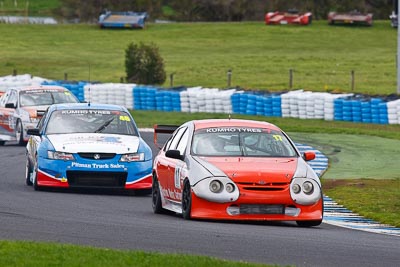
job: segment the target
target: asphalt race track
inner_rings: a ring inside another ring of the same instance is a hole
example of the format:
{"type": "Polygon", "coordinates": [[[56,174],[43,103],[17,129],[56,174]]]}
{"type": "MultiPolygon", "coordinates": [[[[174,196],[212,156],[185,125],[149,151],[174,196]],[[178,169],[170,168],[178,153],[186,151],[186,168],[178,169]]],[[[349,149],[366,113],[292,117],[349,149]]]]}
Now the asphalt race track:
{"type": "MultiPolygon", "coordinates": [[[[312,228],[300,228],[294,223],[250,223],[203,221],[187,221],[174,214],[164,215],[157,215],[152,212],[150,195],[138,196],[102,191],[83,191],[75,192],[54,190],[37,192],[25,184],[25,148],[11,143],[0,147],[0,239],[48,241],[110,248],[155,251],[166,253],[183,253],[205,255],[232,260],[296,266],[397,266],[400,262],[400,237],[348,229],[325,224],[312,228]]],[[[152,133],[142,133],[147,142],[152,145],[152,133]]]]}

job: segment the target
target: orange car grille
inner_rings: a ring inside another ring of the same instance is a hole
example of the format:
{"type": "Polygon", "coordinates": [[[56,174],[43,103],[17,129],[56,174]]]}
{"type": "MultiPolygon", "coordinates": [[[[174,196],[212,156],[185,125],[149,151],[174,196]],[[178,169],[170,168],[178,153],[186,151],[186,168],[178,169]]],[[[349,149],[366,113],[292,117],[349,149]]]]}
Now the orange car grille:
{"type": "Polygon", "coordinates": [[[240,205],[240,214],[284,214],[285,212],[285,207],[282,205],[255,205],[244,204],[240,205]]]}
{"type": "Polygon", "coordinates": [[[262,183],[244,182],[237,182],[236,184],[242,189],[246,190],[261,191],[282,191],[288,188],[289,184],[290,183],[262,183]]]}

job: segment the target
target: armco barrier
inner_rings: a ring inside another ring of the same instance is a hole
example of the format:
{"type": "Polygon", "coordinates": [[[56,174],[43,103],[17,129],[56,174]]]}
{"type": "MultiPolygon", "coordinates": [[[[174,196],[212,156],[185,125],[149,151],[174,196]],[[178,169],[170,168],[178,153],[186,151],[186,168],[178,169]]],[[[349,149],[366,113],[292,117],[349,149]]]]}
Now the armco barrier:
{"type": "Polygon", "coordinates": [[[40,84],[51,84],[64,86],[69,89],[82,101],[87,101],[122,105],[130,109],[187,112],[197,112],[242,114],[264,116],[288,117],[304,119],[318,119],[344,121],[363,123],[390,124],[400,124],[400,99],[396,97],[389,100],[378,97],[359,96],[352,94],[335,94],[297,90],[286,92],[245,91],[236,89],[224,89],[195,87],[159,88],[154,86],[116,83],[96,83],[61,81],[52,81],[26,74],[22,75],[0,77],[0,90],[5,90],[10,87],[40,84]]]}

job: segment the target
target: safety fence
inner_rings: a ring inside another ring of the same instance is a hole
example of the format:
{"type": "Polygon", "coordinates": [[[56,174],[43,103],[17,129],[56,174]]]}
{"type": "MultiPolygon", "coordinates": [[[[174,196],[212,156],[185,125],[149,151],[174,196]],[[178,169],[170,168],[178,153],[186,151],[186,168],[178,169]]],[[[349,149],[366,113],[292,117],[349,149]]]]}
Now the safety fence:
{"type": "Polygon", "coordinates": [[[59,85],[67,88],[82,101],[89,101],[95,103],[104,103],[121,105],[130,109],[187,112],[193,113],[198,112],[256,115],[262,116],[287,117],[306,119],[318,119],[381,124],[400,124],[400,97],[397,95],[377,97],[353,94],[336,94],[321,92],[313,92],[302,90],[294,90],[286,92],[249,91],[237,89],[226,89],[195,87],[184,87],[164,88],[152,86],[120,83],[90,83],[83,81],[76,82],[66,81],[53,81],[28,75],[0,77],[0,91],[12,86],[26,86],[32,84],[40,84],[59,85]]]}

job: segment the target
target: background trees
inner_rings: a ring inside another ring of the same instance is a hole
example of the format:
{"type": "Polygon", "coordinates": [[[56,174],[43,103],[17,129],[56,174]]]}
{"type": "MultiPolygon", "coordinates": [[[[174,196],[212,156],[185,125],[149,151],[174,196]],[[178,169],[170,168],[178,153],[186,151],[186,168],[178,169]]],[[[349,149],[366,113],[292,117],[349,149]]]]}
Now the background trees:
{"type": "Polygon", "coordinates": [[[263,20],[265,12],[278,10],[283,11],[295,8],[301,12],[310,11],[313,13],[314,19],[326,19],[327,15],[329,11],[347,12],[356,9],[362,12],[370,12],[374,14],[374,19],[387,19],[393,8],[393,4],[395,0],[267,0],[163,0],[137,0],[133,1],[121,0],[61,0],[61,5],[59,12],[62,16],[68,19],[77,19],[82,22],[96,22],[100,13],[106,9],[113,11],[134,11],[141,12],[146,11],[149,15],[151,19],[167,19],[179,21],[231,21],[254,20],[263,20]]]}

